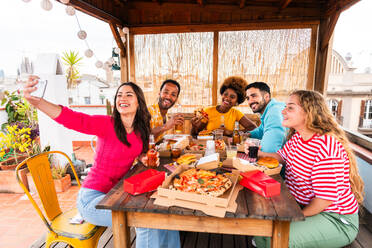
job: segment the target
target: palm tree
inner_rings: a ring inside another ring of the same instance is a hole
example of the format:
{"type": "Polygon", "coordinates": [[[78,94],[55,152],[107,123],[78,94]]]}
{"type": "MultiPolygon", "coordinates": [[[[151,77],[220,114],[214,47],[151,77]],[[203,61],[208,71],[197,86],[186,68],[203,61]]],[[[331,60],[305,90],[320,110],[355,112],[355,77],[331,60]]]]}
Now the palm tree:
{"type": "Polygon", "coordinates": [[[84,58],[83,57],[79,57],[79,52],[70,51],[68,52],[63,52],[63,58],[62,56],[63,63],[68,67],[66,70],[67,86],[68,90],[76,86],[79,82],[80,76],[77,67],[81,65],[80,61],[84,58]]]}

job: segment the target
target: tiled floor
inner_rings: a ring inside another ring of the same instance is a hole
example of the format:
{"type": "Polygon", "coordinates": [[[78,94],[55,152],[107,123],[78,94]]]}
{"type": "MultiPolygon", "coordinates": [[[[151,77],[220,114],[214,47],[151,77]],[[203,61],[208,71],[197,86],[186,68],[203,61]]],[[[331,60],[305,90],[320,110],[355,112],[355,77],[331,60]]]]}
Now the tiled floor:
{"type": "MultiPolygon", "coordinates": [[[[28,199],[26,195],[22,194],[16,194],[0,193],[0,248],[29,248],[47,229],[28,199]]],[[[66,210],[75,206],[75,201],[77,196],[78,188],[77,186],[71,186],[68,191],[58,194],[58,196],[62,210],[66,210]]],[[[93,152],[90,146],[84,146],[80,147],[73,147],[77,158],[86,160],[87,164],[93,163],[93,152]]]]}

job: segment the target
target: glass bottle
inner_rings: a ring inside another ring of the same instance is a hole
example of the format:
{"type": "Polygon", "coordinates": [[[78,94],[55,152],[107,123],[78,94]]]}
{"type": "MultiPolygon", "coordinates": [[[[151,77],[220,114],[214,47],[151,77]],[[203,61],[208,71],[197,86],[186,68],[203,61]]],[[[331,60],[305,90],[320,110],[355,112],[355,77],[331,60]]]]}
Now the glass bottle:
{"type": "Polygon", "coordinates": [[[157,153],[155,147],[155,141],[154,136],[152,133],[149,138],[149,149],[147,153],[147,161],[148,167],[153,168],[154,168],[158,165],[156,165],[157,159],[157,153]]]}
{"type": "Polygon", "coordinates": [[[234,128],[232,137],[233,139],[232,138],[232,143],[233,145],[237,145],[240,144],[240,140],[239,127],[239,122],[237,121],[235,121],[235,128],[234,128]]]}

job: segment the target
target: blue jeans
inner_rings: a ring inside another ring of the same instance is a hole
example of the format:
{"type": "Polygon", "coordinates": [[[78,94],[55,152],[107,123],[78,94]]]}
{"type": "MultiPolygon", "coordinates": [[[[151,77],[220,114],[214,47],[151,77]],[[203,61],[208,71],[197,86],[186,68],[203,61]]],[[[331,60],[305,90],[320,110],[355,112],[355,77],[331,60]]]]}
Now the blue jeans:
{"type": "Polygon", "coordinates": [[[180,242],[179,231],[167,230],[156,229],[144,228],[136,228],[136,248],[180,248],[180,242]]]}
{"type": "MultiPolygon", "coordinates": [[[[99,191],[87,188],[82,187],[78,194],[77,203],[77,207],[80,213],[84,220],[90,223],[101,226],[112,226],[112,217],[111,210],[101,209],[96,209],[95,206],[107,195],[99,191]]],[[[136,228],[136,248],[180,248],[180,243],[179,232],[177,231],[143,228],[136,228]]]]}
{"type": "Polygon", "coordinates": [[[96,190],[81,187],[78,194],[77,203],[77,207],[80,213],[84,220],[95,225],[102,226],[112,226],[112,217],[111,210],[101,209],[96,209],[95,206],[104,198],[106,194],[96,190]]]}

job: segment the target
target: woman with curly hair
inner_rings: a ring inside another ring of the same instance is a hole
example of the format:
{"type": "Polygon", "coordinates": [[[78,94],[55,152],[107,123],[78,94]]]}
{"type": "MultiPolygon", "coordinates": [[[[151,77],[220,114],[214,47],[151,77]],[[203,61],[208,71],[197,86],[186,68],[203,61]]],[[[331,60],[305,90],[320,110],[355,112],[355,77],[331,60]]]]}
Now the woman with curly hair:
{"type": "MultiPolygon", "coordinates": [[[[282,164],[286,163],[286,183],[291,193],[302,208],[303,213],[306,221],[290,222],[289,247],[342,247],[351,243],[357,235],[359,226],[358,217],[358,204],[362,203],[364,184],[359,174],[355,157],[350,147],[349,142],[344,132],[331,113],[324,99],[320,93],[313,91],[299,90],[292,92],[287,101],[285,108],[282,112],[283,116],[283,126],[290,128],[286,144],[276,153],[267,153],[259,151],[259,157],[274,157],[282,164]]],[[[255,237],[257,247],[270,247],[270,238],[255,237]]]]}
{"type": "Polygon", "coordinates": [[[205,113],[207,113],[208,117],[205,116],[195,117],[192,120],[192,129],[191,133],[195,135],[199,132],[204,129],[211,131],[223,127],[224,131],[224,135],[231,135],[233,131],[235,122],[236,121],[245,128],[246,131],[250,131],[257,127],[256,124],[251,121],[240,111],[234,108],[234,106],[237,106],[245,101],[246,94],[245,89],[248,83],[244,79],[240,77],[233,76],[225,79],[223,83],[220,88],[221,99],[222,101],[220,105],[208,107],[203,109],[205,113]],[[223,119],[224,123],[221,123],[223,119]]]}

